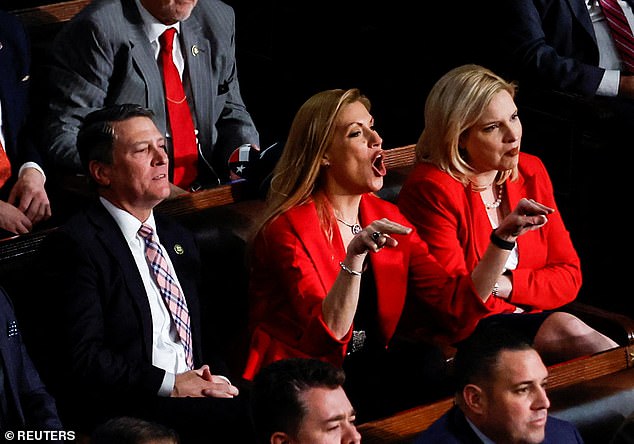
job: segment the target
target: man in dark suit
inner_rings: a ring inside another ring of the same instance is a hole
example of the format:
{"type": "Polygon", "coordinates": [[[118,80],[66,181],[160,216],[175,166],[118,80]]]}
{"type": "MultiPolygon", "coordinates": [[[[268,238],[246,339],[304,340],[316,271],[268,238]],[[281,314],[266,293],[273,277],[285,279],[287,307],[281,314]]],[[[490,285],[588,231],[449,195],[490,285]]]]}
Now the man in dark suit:
{"type": "Polygon", "coordinates": [[[11,175],[5,183],[0,184],[0,238],[32,231],[34,225],[49,218],[52,214],[45,186],[45,177],[40,156],[27,133],[26,127],[29,110],[30,58],[29,40],[24,28],[18,18],[6,12],[0,10],[0,149],[7,153],[11,167],[11,175]]]}
{"type": "Polygon", "coordinates": [[[500,74],[520,81],[521,90],[528,86],[556,90],[588,97],[596,96],[634,98],[634,74],[622,70],[620,57],[614,45],[604,14],[597,0],[499,0],[483,14],[485,34],[490,38],[488,44],[480,44],[480,55],[485,63],[500,74]],[[495,43],[496,50],[491,52],[491,45],[495,43]]]}
{"type": "Polygon", "coordinates": [[[87,116],[78,137],[79,154],[97,189],[99,198],[46,238],[42,244],[43,288],[40,303],[43,317],[39,332],[58,332],[53,338],[40,337],[40,342],[50,353],[40,349],[42,373],[59,403],[60,415],[66,424],[88,434],[98,423],[115,416],[133,416],[161,423],[175,429],[185,443],[201,439],[236,440],[241,442],[249,436],[245,396],[223,374],[227,368],[215,357],[208,366],[203,352],[198,290],[200,266],[198,250],[193,235],[179,224],[153,212],[153,208],[169,195],[168,162],[164,138],[153,123],[151,111],[136,105],[122,104],[96,111],[87,116]],[[140,231],[141,226],[149,226],[154,234],[154,248],[162,251],[163,263],[145,256],[149,244],[140,231]],[[177,301],[180,311],[174,311],[171,300],[177,301]],[[154,270],[161,270],[162,277],[154,276],[154,270]]]}
{"type": "MultiPolygon", "coordinates": [[[[23,341],[12,303],[4,289],[0,288],[0,434],[5,437],[5,432],[16,432],[20,430],[39,430],[62,431],[62,425],[58,416],[55,400],[48,392],[31,360],[23,341]]],[[[58,435],[50,438],[57,440],[64,440],[64,436],[58,435]]]]}
{"type": "MultiPolygon", "coordinates": [[[[106,0],[91,3],[67,24],[54,43],[49,67],[48,88],[50,93],[46,142],[49,157],[59,172],[81,173],[81,164],[75,144],[78,130],[85,115],[99,107],[121,103],[137,103],[154,111],[157,126],[164,136],[172,133],[170,128],[161,69],[157,60],[160,48],[159,37],[169,26],[178,30],[174,42],[174,62],[179,72],[197,133],[198,151],[197,176],[194,181],[180,187],[189,190],[215,185],[231,179],[228,163],[231,153],[244,144],[259,145],[259,135],[241,97],[235,55],[235,16],[232,8],[219,0],[106,0]]],[[[168,138],[168,152],[172,162],[171,138],[168,138]]]]}
{"type": "Polygon", "coordinates": [[[548,372],[539,355],[525,339],[514,332],[496,327],[489,327],[475,332],[458,346],[453,363],[453,376],[456,389],[454,406],[426,430],[416,437],[414,444],[481,444],[485,443],[526,444],[584,443],[574,424],[547,415],[550,404],[545,388],[548,372]]]}

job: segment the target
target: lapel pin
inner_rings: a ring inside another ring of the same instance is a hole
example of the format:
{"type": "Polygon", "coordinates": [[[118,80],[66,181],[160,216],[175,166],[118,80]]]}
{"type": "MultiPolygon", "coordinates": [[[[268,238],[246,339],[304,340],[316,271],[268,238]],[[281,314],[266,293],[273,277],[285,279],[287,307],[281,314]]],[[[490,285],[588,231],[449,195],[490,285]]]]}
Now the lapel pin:
{"type": "Polygon", "coordinates": [[[0,51],[3,47],[3,43],[4,42],[0,41],[0,51]]]}
{"type": "Polygon", "coordinates": [[[194,57],[196,57],[199,53],[200,51],[197,45],[194,44],[191,48],[191,52],[194,57]]]}
{"type": "Polygon", "coordinates": [[[30,79],[30,75],[26,74],[28,75],[26,75],[20,80],[23,82],[25,82],[29,80],[30,79]]]}
{"type": "Polygon", "coordinates": [[[174,250],[176,254],[180,255],[184,254],[184,250],[182,246],[179,244],[175,244],[174,246],[174,250]]]}

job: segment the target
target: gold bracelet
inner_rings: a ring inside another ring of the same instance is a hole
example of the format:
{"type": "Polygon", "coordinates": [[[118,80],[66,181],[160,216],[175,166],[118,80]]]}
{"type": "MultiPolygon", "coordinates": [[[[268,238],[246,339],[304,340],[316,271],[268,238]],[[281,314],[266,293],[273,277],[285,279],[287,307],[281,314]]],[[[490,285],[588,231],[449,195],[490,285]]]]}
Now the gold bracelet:
{"type": "Polygon", "coordinates": [[[342,270],[343,270],[349,274],[355,276],[361,276],[362,274],[362,272],[356,271],[351,269],[346,265],[342,262],[339,263],[341,264],[339,264],[342,270]]]}

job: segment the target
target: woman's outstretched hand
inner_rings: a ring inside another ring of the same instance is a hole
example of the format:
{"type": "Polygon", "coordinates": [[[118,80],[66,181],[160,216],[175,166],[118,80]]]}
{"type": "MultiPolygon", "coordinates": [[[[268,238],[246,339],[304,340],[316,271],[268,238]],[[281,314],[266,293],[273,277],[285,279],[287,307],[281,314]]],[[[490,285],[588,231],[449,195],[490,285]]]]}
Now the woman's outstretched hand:
{"type": "Polygon", "coordinates": [[[515,239],[526,232],[538,229],[543,226],[548,222],[548,215],[556,211],[552,208],[544,205],[532,199],[522,198],[518,203],[514,210],[502,220],[500,224],[495,231],[496,235],[506,241],[515,241],[515,239]]]}
{"type": "Polygon", "coordinates": [[[347,250],[348,256],[365,255],[368,251],[377,252],[386,247],[390,248],[398,245],[398,241],[390,236],[393,234],[408,234],[413,230],[410,228],[385,218],[378,220],[374,221],[368,225],[355,236],[350,243],[347,250]]]}

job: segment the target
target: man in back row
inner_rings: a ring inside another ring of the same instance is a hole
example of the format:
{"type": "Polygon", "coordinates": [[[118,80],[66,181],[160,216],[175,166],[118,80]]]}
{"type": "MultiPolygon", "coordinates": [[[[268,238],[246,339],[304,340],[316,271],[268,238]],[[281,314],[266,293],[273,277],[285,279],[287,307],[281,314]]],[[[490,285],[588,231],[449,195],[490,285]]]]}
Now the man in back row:
{"type": "Polygon", "coordinates": [[[478,330],[458,347],[454,360],[453,376],[456,388],[455,397],[455,406],[417,437],[414,444],[561,444],[582,444],[583,440],[573,424],[548,415],[550,404],[546,391],[548,372],[539,355],[525,339],[506,329],[493,327],[478,330]]]}
{"type": "Polygon", "coordinates": [[[47,67],[49,91],[47,133],[44,145],[55,172],[61,174],[82,173],[79,155],[75,147],[78,130],[84,118],[89,112],[104,106],[123,103],[135,103],[153,110],[158,128],[163,136],[167,135],[171,182],[180,189],[191,191],[228,181],[230,177],[228,162],[232,152],[245,144],[259,145],[259,135],[241,97],[235,59],[235,18],[233,8],[217,0],[105,0],[91,3],[68,23],[54,42],[51,59],[47,67]]]}

